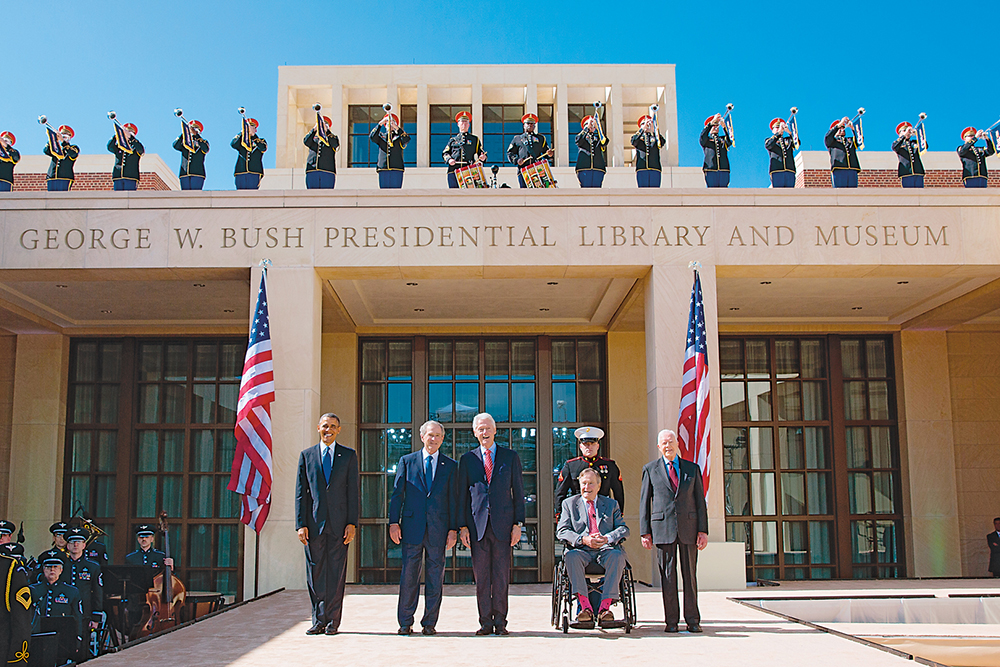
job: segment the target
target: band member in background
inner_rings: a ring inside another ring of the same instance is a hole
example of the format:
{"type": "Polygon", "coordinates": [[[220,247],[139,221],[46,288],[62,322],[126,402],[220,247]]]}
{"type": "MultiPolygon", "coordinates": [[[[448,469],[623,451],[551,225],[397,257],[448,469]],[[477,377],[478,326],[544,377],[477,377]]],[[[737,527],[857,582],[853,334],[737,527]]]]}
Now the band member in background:
{"type": "Polygon", "coordinates": [[[64,566],[63,581],[76,587],[80,593],[83,609],[84,629],[94,630],[98,627],[104,602],[102,571],[100,565],[84,557],[88,533],[82,528],[78,527],[69,529],[66,534],[68,557],[64,566]]]}
{"type": "Polygon", "coordinates": [[[718,113],[706,119],[703,130],[700,136],[700,144],[704,150],[703,170],[707,187],[728,187],[730,176],[730,167],[728,157],[728,149],[732,144],[731,138],[725,132],[721,137],[719,133],[722,123],[722,116],[718,113]]]}
{"type": "Polygon", "coordinates": [[[157,530],[152,524],[142,524],[135,527],[135,533],[139,548],[125,556],[125,565],[144,565],[154,571],[154,575],[159,573],[165,565],[172,568],[174,563],[172,558],[167,558],[164,552],[153,548],[153,544],[157,530]]]}
{"type": "Polygon", "coordinates": [[[30,598],[34,605],[34,613],[32,621],[32,632],[41,631],[41,618],[66,617],[71,618],[75,637],[71,651],[67,655],[64,645],[60,644],[60,653],[57,664],[61,664],[78,653],[83,634],[84,621],[82,600],[78,588],[60,579],[64,570],[63,556],[54,549],[45,552],[39,556],[39,564],[42,570],[42,576],[39,582],[29,586],[30,598]]]}
{"type": "Polygon", "coordinates": [[[267,141],[256,135],[259,124],[256,119],[250,117],[248,121],[249,133],[249,149],[243,145],[242,133],[238,135],[232,140],[231,147],[239,153],[235,166],[234,172],[236,189],[258,189],[264,173],[262,158],[267,149],[267,141]]]}
{"type": "Polygon", "coordinates": [[[548,146],[546,138],[535,131],[539,119],[536,114],[528,113],[523,115],[521,120],[523,124],[524,132],[514,137],[507,150],[507,156],[509,161],[517,166],[518,172],[518,181],[521,188],[527,187],[520,172],[521,168],[540,160],[552,157],[554,150],[548,146]]]}
{"type": "Polygon", "coordinates": [[[336,181],[336,152],[339,147],[339,138],[330,129],[332,122],[330,118],[323,116],[325,136],[324,142],[319,135],[320,128],[315,125],[302,141],[309,149],[307,160],[305,176],[307,189],[334,189],[336,181]]]}
{"type": "Polygon", "coordinates": [[[631,143],[635,150],[635,162],[637,185],[641,188],[651,187],[659,189],[661,181],[661,171],[660,150],[666,143],[666,139],[654,129],[654,122],[652,116],[644,115],[637,120],[638,130],[631,138],[631,143]]]}
{"type": "Polygon", "coordinates": [[[402,128],[397,115],[389,113],[373,128],[369,135],[370,141],[376,144],[379,149],[377,168],[380,189],[401,189],[404,173],[404,158],[403,153],[405,146],[410,142],[410,137],[402,128]]]}
{"type": "Polygon", "coordinates": [[[470,165],[477,162],[486,162],[487,154],[483,149],[479,138],[469,132],[471,123],[471,114],[466,111],[460,111],[455,117],[459,130],[458,134],[450,138],[442,154],[443,160],[448,164],[447,175],[448,187],[453,189],[458,188],[458,182],[455,173],[456,169],[470,165]]]}
{"type": "Polygon", "coordinates": [[[58,133],[60,140],[60,147],[63,157],[59,157],[51,152],[49,146],[45,146],[43,153],[52,158],[47,174],[47,191],[66,191],[70,190],[75,179],[74,170],[74,163],[79,156],[80,150],[78,146],[70,143],[75,134],[72,128],[67,125],[63,125],[58,128],[58,133]]]}
{"type": "Polygon", "coordinates": [[[770,122],[771,136],[765,140],[765,146],[769,156],[769,172],[772,188],[794,188],[796,173],[794,158],[794,142],[790,135],[785,136],[789,131],[785,119],[775,118],[770,122]]]}
{"type": "Polygon", "coordinates": [[[183,135],[179,136],[173,144],[173,148],[180,152],[182,157],[179,175],[181,190],[202,190],[206,176],[205,165],[205,159],[210,149],[209,142],[202,137],[203,125],[200,121],[194,120],[189,123],[194,142],[194,152],[185,147],[183,135]]]}
{"type": "Polygon", "coordinates": [[[12,192],[14,179],[13,177],[14,167],[20,160],[20,153],[13,147],[16,142],[15,135],[8,131],[0,132],[0,192],[12,192]]]}
{"type": "Polygon", "coordinates": [[[898,159],[898,174],[903,188],[924,188],[924,183],[925,170],[922,164],[919,147],[916,140],[916,130],[910,123],[903,121],[896,126],[897,139],[892,143],[892,148],[898,159]]]}
{"type": "Polygon", "coordinates": [[[604,431],[597,427],[585,426],[576,429],[574,434],[578,441],[578,445],[581,456],[569,459],[563,466],[558,477],[555,493],[555,516],[558,518],[563,502],[567,497],[580,493],[579,474],[587,468],[595,470],[600,476],[600,495],[614,498],[622,510],[624,509],[624,491],[621,473],[614,460],[599,456],[600,439],[604,437],[604,431]]]}
{"type": "Polygon", "coordinates": [[[970,126],[962,131],[963,145],[959,146],[957,150],[963,164],[963,180],[965,188],[986,188],[988,181],[988,172],[986,164],[986,158],[996,153],[996,148],[989,134],[983,130],[977,130],[970,126]],[[986,143],[985,149],[975,145],[978,139],[984,139],[986,143]]]}
{"type": "Polygon", "coordinates": [[[841,119],[833,122],[825,137],[825,144],[829,151],[831,162],[833,188],[856,188],[858,184],[858,174],[861,170],[857,153],[858,149],[856,136],[846,137],[846,128],[850,123],[850,119],[846,116],[841,119]]]}
{"type": "Polygon", "coordinates": [[[593,116],[587,115],[581,122],[581,131],[576,137],[576,143],[579,149],[576,166],[576,172],[581,188],[601,188],[606,171],[608,138],[598,129],[598,119],[593,116]]]}
{"type": "Polygon", "coordinates": [[[119,145],[116,134],[109,141],[107,147],[108,151],[116,155],[116,159],[112,174],[114,191],[136,191],[140,177],[140,159],[144,152],[144,146],[136,139],[137,127],[131,123],[127,123],[122,126],[125,137],[125,145],[119,145]]]}
{"type": "Polygon", "coordinates": [[[61,553],[65,554],[67,544],[65,538],[65,536],[70,527],[68,523],[63,521],[53,523],[50,527],[50,532],[53,538],[52,543],[53,547],[61,553]]]}
{"type": "Polygon", "coordinates": [[[13,542],[13,534],[16,529],[15,523],[5,520],[0,520],[0,545],[13,542]]]}

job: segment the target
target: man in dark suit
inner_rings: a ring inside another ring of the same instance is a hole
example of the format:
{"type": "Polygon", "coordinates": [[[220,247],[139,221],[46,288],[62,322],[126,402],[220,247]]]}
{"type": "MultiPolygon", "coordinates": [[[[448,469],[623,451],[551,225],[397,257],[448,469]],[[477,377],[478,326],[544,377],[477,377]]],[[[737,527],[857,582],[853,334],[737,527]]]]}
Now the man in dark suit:
{"type": "Polygon", "coordinates": [[[394,487],[389,506],[389,537],[396,544],[402,543],[402,564],[399,599],[397,612],[400,635],[410,635],[419,596],[421,561],[425,559],[425,608],[421,623],[423,635],[434,635],[441,603],[446,554],[457,542],[458,504],[458,462],[438,451],[444,439],[444,428],[438,421],[428,421],[421,426],[420,433],[423,449],[401,457],[397,465],[394,487]]]}
{"type": "Polygon", "coordinates": [[[993,519],[994,531],[987,535],[987,540],[990,551],[990,561],[988,571],[992,574],[994,578],[1000,578],[1000,517],[993,519]]]}
{"type": "Polygon", "coordinates": [[[313,635],[323,634],[336,635],[339,630],[346,579],[348,544],[354,539],[359,516],[359,468],[356,452],[337,443],[336,438],[341,429],[339,417],[328,412],[321,417],[317,428],[321,442],[302,451],[299,458],[296,492],[296,526],[299,539],[305,547],[307,583],[313,608],[312,616],[313,624],[306,634],[313,635]]]}
{"type": "Polygon", "coordinates": [[[459,461],[459,492],[461,496],[459,521],[461,542],[471,550],[480,625],[477,635],[507,635],[508,592],[512,559],[512,548],[520,542],[522,525],[525,518],[525,505],[521,463],[516,452],[506,447],[497,447],[495,442],[496,424],[491,415],[482,412],[473,419],[473,430],[480,446],[464,454],[459,461]],[[475,529],[475,535],[470,538],[470,529],[475,529]]]}
{"type": "Polygon", "coordinates": [[[657,447],[662,455],[643,467],[640,502],[640,531],[643,548],[651,549],[654,544],[658,547],[657,561],[660,575],[666,627],[665,632],[678,633],[680,611],[678,597],[676,564],[679,553],[684,590],[684,615],[688,631],[695,633],[701,632],[697,595],[696,567],[697,551],[706,548],[708,541],[708,517],[701,471],[698,465],[680,458],[676,434],[670,430],[662,430],[658,435],[657,447]]]}
{"type": "Polygon", "coordinates": [[[601,485],[601,475],[593,468],[585,468],[578,477],[581,493],[570,497],[563,501],[555,537],[569,546],[562,557],[571,583],[571,592],[577,596],[580,606],[577,623],[592,623],[595,617],[602,623],[615,619],[609,607],[619,600],[619,585],[626,562],[626,555],[619,544],[630,534],[617,502],[605,496],[597,495],[601,485]],[[595,562],[605,569],[600,604],[596,614],[589,598],[585,572],[588,565],[595,562]]]}

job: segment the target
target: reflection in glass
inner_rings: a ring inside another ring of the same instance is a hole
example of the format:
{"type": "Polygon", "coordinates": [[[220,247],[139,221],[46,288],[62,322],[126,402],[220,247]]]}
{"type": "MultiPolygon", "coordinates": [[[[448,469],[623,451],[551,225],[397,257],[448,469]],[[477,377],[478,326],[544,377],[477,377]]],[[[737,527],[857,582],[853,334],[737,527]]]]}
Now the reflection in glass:
{"type": "Polygon", "coordinates": [[[74,404],[73,423],[82,424],[93,423],[93,417],[94,413],[96,388],[92,385],[78,385],[74,387],[74,404]]]}
{"type": "Polygon", "coordinates": [[[512,422],[534,422],[536,413],[535,404],[535,383],[531,382],[516,382],[511,384],[512,406],[512,413],[510,418],[512,422]]]}
{"type": "Polygon", "coordinates": [[[596,380],[603,378],[603,366],[601,362],[600,347],[599,342],[595,340],[582,340],[577,342],[578,360],[579,367],[578,371],[578,379],[585,380],[596,380]]]}
{"type": "Polygon", "coordinates": [[[844,378],[859,378],[864,377],[861,341],[855,340],[841,339],[841,348],[842,370],[844,378]]]}
{"type": "MultiPolygon", "coordinates": [[[[362,343],[361,366],[361,379],[364,381],[380,381],[385,379],[385,343],[381,341],[366,341],[362,343]]],[[[433,351],[433,342],[430,349],[433,351]]],[[[433,353],[431,357],[433,360],[433,353]]]]}
{"type": "Polygon", "coordinates": [[[409,341],[391,341],[389,344],[389,349],[388,370],[387,379],[391,381],[407,381],[412,379],[412,343],[409,341]]]}
{"type": "Polygon", "coordinates": [[[216,525],[217,538],[216,559],[215,567],[237,567],[238,551],[238,527],[234,525],[216,525]]]}
{"type": "Polygon", "coordinates": [[[848,474],[848,491],[851,514],[867,514],[872,512],[871,483],[871,473],[853,472],[848,474]]]}
{"type": "Polygon", "coordinates": [[[97,380],[97,342],[79,342],[76,347],[76,355],[74,380],[78,382],[92,382],[97,380]]]}
{"type": "Polygon", "coordinates": [[[96,504],[94,508],[94,516],[111,517],[115,515],[116,495],[116,477],[109,475],[103,475],[95,477],[96,497],[96,504]]]}
{"type": "Polygon", "coordinates": [[[893,514],[895,509],[893,474],[892,472],[875,472],[873,476],[874,488],[874,505],[876,514],[893,514]]]}
{"type": "Polygon", "coordinates": [[[602,422],[601,383],[589,382],[591,383],[579,383],[578,387],[579,401],[578,420],[586,422],[602,422]]]}
{"type": "Polygon", "coordinates": [[[96,470],[103,472],[114,472],[117,466],[117,462],[116,458],[117,454],[117,431],[102,431],[98,433],[98,457],[96,470]]]}
{"type": "Polygon", "coordinates": [[[184,449],[185,435],[183,431],[175,430],[163,431],[163,463],[162,470],[168,472],[182,472],[184,464],[184,449]]]}
{"type": "Polygon", "coordinates": [[[724,422],[738,422],[747,421],[747,416],[745,392],[745,386],[743,382],[722,382],[721,388],[722,406],[722,418],[724,422]]]}
{"type": "Polygon", "coordinates": [[[803,432],[806,450],[806,467],[810,469],[823,468],[829,468],[826,429],[819,427],[804,427],[803,432]]]}
{"type": "Polygon", "coordinates": [[[472,382],[459,382],[455,384],[455,401],[452,407],[453,413],[453,418],[448,421],[471,423],[474,417],[479,411],[479,387],[478,383],[472,382]]]}
{"type": "Polygon", "coordinates": [[[410,423],[412,420],[412,387],[411,383],[405,382],[395,382],[387,384],[388,402],[388,418],[386,423],[410,423]]]}
{"type": "Polygon", "coordinates": [[[395,475],[396,470],[396,466],[400,458],[414,450],[415,445],[414,438],[414,429],[390,428],[386,432],[385,441],[387,446],[386,459],[387,466],[386,473],[395,475]]]}
{"type": "Polygon", "coordinates": [[[747,378],[766,378],[770,376],[770,365],[769,358],[768,341],[764,340],[746,340],[745,345],[747,378]]]}
{"type": "Polygon", "coordinates": [[[524,472],[533,472],[537,470],[536,428],[515,428],[511,430],[511,447],[518,453],[524,472]]]}
{"type": "Polygon", "coordinates": [[[517,380],[535,380],[535,345],[534,341],[513,341],[511,344],[511,367],[512,379],[517,380]]]}
{"type": "Polygon", "coordinates": [[[214,461],[215,447],[212,431],[203,430],[201,431],[192,431],[191,436],[191,455],[190,470],[193,472],[212,472],[214,469],[214,461]]]}
{"type": "Polygon", "coordinates": [[[799,469],[803,468],[805,463],[803,431],[803,427],[778,427],[779,441],[780,463],[783,469],[799,469]]]}
{"type": "Polygon", "coordinates": [[[753,514],[756,516],[775,515],[776,506],[774,473],[767,473],[751,473],[751,493],[753,514]]]}
{"type": "Polygon", "coordinates": [[[100,388],[100,413],[99,422],[103,424],[108,424],[117,423],[118,419],[119,385],[102,385],[100,388]]]}
{"type": "Polygon", "coordinates": [[[505,422],[509,421],[508,383],[504,382],[487,382],[485,386],[486,412],[490,413],[497,422],[505,422]]]}
{"type": "Polygon", "coordinates": [[[830,498],[830,473],[822,472],[820,473],[812,472],[807,473],[808,507],[808,513],[811,515],[828,515],[833,513],[830,498]]]}
{"type": "MultiPolygon", "coordinates": [[[[514,547],[513,554],[513,567],[520,567],[533,568],[537,567],[538,542],[537,525],[530,523],[523,526],[521,533],[521,541],[514,547]]],[[[534,581],[537,575],[532,572],[529,581],[534,581]]]]}
{"type": "Polygon", "coordinates": [[[195,384],[192,389],[192,422],[205,424],[214,422],[216,387],[214,384],[195,384]]]}
{"type": "MultiPolygon", "coordinates": [[[[888,520],[884,520],[875,522],[878,545],[878,553],[877,558],[879,563],[894,563],[900,560],[898,551],[899,543],[898,539],[899,527],[899,522],[888,520]]],[[[894,573],[889,576],[898,576],[898,574],[894,573]]]]}
{"type": "Polygon", "coordinates": [[[868,521],[851,521],[852,563],[871,563],[875,561],[876,539],[874,527],[874,522],[868,521]]]}
{"type": "MultiPolygon", "coordinates": [[[[485,341],[485,354],[486,380],[506,380],[509,378],[508,371],[508,345],[506,341],[485,341]]],[[[487,405],[489,405],[489,399],[487,399],[487,405]]]]}
{"type": "Polygon", "coordinates": [[[196,344],[194,347],[194,380],[199,381],[214,380],[217,376],[217,344],[196,344]]]}
{"type": "Polygon", "coordinates": [[[88,472],[91,468],[91,432],[85,431],[77,431],[72,434],[71,463],[71,470],[77,472],[88,472]]]}
{"type": "Polygon", "coordinates": [[[576,422],[576,384],[572,382],[552,382],[553,408],[553,413],[552,418],[553,422],[576,422]]]}
{"type": "Polygon", "coordinates": [[[804,378],[822,378],[826,377],[825,366],[825,345],[823,340],[800,340],[801,358],[801,376],[804,378]]]}
{"type": "Polygon", "coordinates": [[[239,385],[235,384],[219,384],[219,394],[217,423],[224,424],[235,424],[237,414],[239,385]]]}
{"type": "Polygon", "coordinates": [[[783,556],[785,565],[809,564],[808,551],[807,522],[801,521],[786,521],[782,523],[783,543],[783,556]]]}
{"type": "Polygon", "coordinates": [[[865,427],[848,427],[845,431],[847,459],[848,468],[867,468],[871,467],[871,462],[868,454],[867,437],[868,429],[865,427]]]}
{"type": "Polygon", "coordinates": [[[362,384],[361,389],[361,421],[365,423],[385,423],[383,400],[383,385],[379,384],[362,384]]]}
{"type": "Polygon", "coordinates": [[[870,418],[874,420],[885,420],[889,419],[888,383],[885,381],[870,381],[868,384],[870,418]]]}
{"type": "Polygon", "coordinates": [[[211,527],[204,524],[189,525],[190,563],[190,567],[211,567],[212,563],[212,540],[211,527]]]}
{"type": "Polygon", "coordinates": [[[552,341],[552,380],[571,380],[575,379],[575,348],[574,341],[552,341]]]}
{"type": "Polygon", "coordinates": [[[155,381],[161,379],[162,373],[161,344],[152,343],[140,345],[140,381],[155,381]]]}
{"type": "Polygon", "coordinates": [[[553,478],[555,483],[561,470],[563,465],[566,461],[579,455],[577,451],[577,443],[573,431],[576,429],[569,429],[565,427],[554,427],[552,430],[553,448],[553,478]]]}
{"type": "Polygon", "coordinates": [[[187,344],[183,343],[179,344],[168,343],[166,346],[166,361],[164,371],[164,379],[168,381],[186,381],[188,378],[188,349],[187,344]]]}
{"type": "Polygon", "coordinates": [[[742,378],[744,374],[743,371],[743,356],[742,341],[737,339],[726,339],[719,339],[720,368],[720,374],[723,379],[730,378],[742,378]]]}
{"type": "Polygon", "coordinates": [[[385,458],[386,452],[384,438],[385,432],[381,430],[362,430],[360,434],[360,445],[359,452],[360,456],[359,467],[361,472],[384,472],[386,468],[386,462],[385,458]]]}
{"type": "Polygon", "coordinates": [[[827,407],[826,382],[808,382],[802,382],[802,391],[803,419],[807,421],[819,421],[827,419],[827,407]]]}
{"type": "Polygon", "coordinates": [[[157,512],[157,491],[156,477],[152,475],[138,475],[136,478],[136,511],[135,516],[141,518],[150,518],[155,516],[157,512]]]}
{"type": "Polygon", "coordinates": [[[843,384],[844,398],[845,419],[850,420],[864,420],[867,416],[866,382],[862,381],[851,381],[843,384]]]}
{"type": "Polygon", "coordinates": [[[384,562],[385,546],[384,534],[386,529],[381,525],[361,525],[359,531],[359,555],[361,567],[382,567],[384,562]]]}
{"type": "Polygon", "coordinates": [[[163,412],[163,423],[176,424],[180,424],[185,422],[185,385],[181,384],[163,386],[164,401],[163,412]]]}
{"type": "Polygon", "coordinates": [[[805,489],[805,475],[802,473],[781,473],[782,515],[797,516],[806,514],[805,489]]]}
{"type": "Polygon", "coordinates": [[[216,458],[216,472],[222,472],[229,473],[234,459],[236,444],[235,435],[232,429],[226,429],[216,433],[216,437],[219,448],[219,452],[216,458]]]}
{"type": "Polygon", "coordinates": [[[214,505],[213,501],[214,483],[214,477],[209,475],[193,475],[189,477],[190,493],[190,516],[196,518],[211,518],[213,515],[214,505]]]}
{"type": "Polygon", "coordinates": [[[216,496],[219,500],[219,506],[217,518],[238,518],[240,515],[240,509],[241,497],[235,493],[228,490],[229,476],[216,476],[216,496]]]}
{"type": "Polygon", "coordinates": [[[525,501],[525,510],[527,518],[537,518],[538,514],[538,499],[536,479],[536,475],[527,473],[522,476],[525,501]]]}
{"type": "Polygon", "coordinates": [[[360,484],[360,514],[361,518],[382,518],[385,514],[385,478],[381,475],[375,475],[367,474],[361,475],[360,484]]]}
{"type": "Polygon", "coordinates": [[[455,355],[455,376],[456,380],[477,380],[479,376],[479,345],[477,341],[457,341],[454,343],[455,355]]]}
{"type": "Polygon", "coordinates": [[[870,429],[872,457],[872,467],[877,468],[896,468],[896,463],[890,438],[890,427],[876,427],[870,429]]]}
{"type": "Polygon", "coordinates": [[[746,428],[723,428],[723,454],[724,470],[745,470],[749,467],[746,428]]]}
{"type": "Polygon", "coordinates": [[[770,521],[753,523],[753,541],[754,565],[769,565],[777,563],[777,527],[776,522],[770,521]]]}
{"type": "Polygon", "coordinates": [[[724,478],[725,500],[725,510],[727,516],[748,516],[750,513],[748,479],[748,473],[725,473],[724,478]]]}
{"type": "Polygon", "coordinates": [[[809,521],[809,537],[811,562],[815,564],[825,564],[833,562],[833,529],[834,523],[831,521],[809,521]]]}
{"type": "Polygon", "coordinates": [[[797,340],[778,340],[775,342],[776,362],[777,368],[776,373],[778,378],[795,378],[799,376],[799,352],[797,340]]]}
{"type": "Polygon", "coordinates": [[[182,477],[178,475],[162,476],[162,509],[168,513],[168,516],[177,517],[181,516],[182,494],[182,477]]]}
{"type": "Polygon", "coordinates": [[[156,431],[140,431],[138,439],[138,453],[137,457],[136,470],[140,472],[154,472],[158,470],[159,464],[159,459],[158,436],[156,431]]]}
{"type": "Polygon", "coordinates": [[[429,383],[428,388],[429,418],[444,423],[453,421],[452,398],[452,383],[429,383]]]}
{"type": "Polygon", "coordinates": [[[771,386],[769,382],[750,382],[747,384],[748,398],[747,404],[751,421],[771,421],[771,386]]]}
{"type": "Polygon", "coordinates": [[[867,377],[872,378],[884,378],[888,376],[887,367],[887,348],[885,339],[878,339],[874,340],[865,340],[866,347],[867,377]]]}
{"type": "Polygon", "coordinates": [[[71,477],[70,486],[70,501],[73,508],[81,506],[89,508],[90,502],[90,476],[79,475],[71,477]]]}
{"type": "Polygon", "coordinates": [[[222,360],[220,374],[220,380],[227,381],[237,381],[241,379],[244,364],[245,352],[244,346],[230,343],[222,344],[222,360]]]}
{"type": "Polygon", "coordinates": [[[142,385],[139,389],[139,423],[159,423],[159,385],[142,385]]]}
{"type": "Polygon", "coordinates": [[[761,428],[755,427],[750,429],[750,435],[749,449],[750,455],[750,465],[751,469],[774,469],[774,459],[773,436],[771,428],[761,428]]]}

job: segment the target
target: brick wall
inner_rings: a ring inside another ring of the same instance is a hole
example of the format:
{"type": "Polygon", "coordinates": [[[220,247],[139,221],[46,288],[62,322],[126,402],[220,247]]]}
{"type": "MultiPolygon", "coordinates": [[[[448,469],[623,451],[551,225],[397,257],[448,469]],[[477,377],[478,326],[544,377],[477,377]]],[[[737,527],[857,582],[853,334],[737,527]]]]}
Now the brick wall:
{"type": "MultiPolygon", "coordinates": [[[[110,173],[77,173],[72,190],[77,191],[113,191],[113,183],[110,173]]],[[[15,172],[13,191],[43,191],[47,190],[45,174],[31,173],[23,174],[15,172]]],[[[161,191],[170,189],[158,174],[150,172],[141,172],[138,190],[143,191],[161,191]]]]}
{"type": "MultiPolygon", "coordinates": [[[[859,174],[858,187],[887,188],[901,188],[901,182],[895,169],[877,169],[873,170],[862,170],[859,174]]],[[[960,170],[928,170],[924,180],[924,186],[928,188],[957,187],[963,187],[960,170]]],[[[796,187],[832,187],[830,171],[821,169],[806,169],[797,173],[796,180],[796,187]]],[[[994,172],[988,176],[988,187],[995,188],[1000,186],[1000,173],[994,172]]]]}

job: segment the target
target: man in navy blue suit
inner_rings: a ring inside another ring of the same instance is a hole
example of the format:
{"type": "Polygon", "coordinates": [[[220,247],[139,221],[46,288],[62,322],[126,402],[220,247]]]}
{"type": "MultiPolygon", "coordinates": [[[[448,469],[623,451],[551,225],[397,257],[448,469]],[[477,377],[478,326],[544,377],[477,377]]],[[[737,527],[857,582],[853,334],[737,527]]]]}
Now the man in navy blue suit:
{"type": "Polygon", "coordinates": [[[461,542],[471,550],[480,625],[477,635],[507,635],[508,592],[512,559],[512,548],[520,542],[522,525],[526,516],[521,463],[516,452],[509,448],[497,446],[494,440],[496,432],[495,420],[488,413],[481,413],[473,419],[473,430],[480,446],[464,454],[459,461],[459,491],[462,495],[459,521],[461,542]],[[475,535],[470,536],[470,529],[475,529],[475,535]]]}
{"type": "Polygon", "coordinates": [[[402,566],[397,614],[400,635],[410,635],[419,596],[421,561],[425,562],[425,607],[421,623],[423,635],[434,635],[442,598],[446,553],[457,543],[458,503],[458,462],[439,451],[444,438],[444,428],[438,421],[428,421],[421,426],[420,433],[423,449],[400,457],[396,470],[396,477],[389,507],[389,537],[396,544],[402,543],[402,566]]]}
{"type": "Polygon", "coordinates": [[[359,466],[355,451],[337,443],[336,438],[341,429],[339,417],[331,413],[322,415],[317,428],[321,442],[302,451],[299,458],[296,491],[296,527],[299,539],[305,547],[307,584],[312,604],[312,627],[306,632],[310,635],[335,635],[339,631],[346,580],[348,544],[354,539],[359,516],[359,466]]]}

